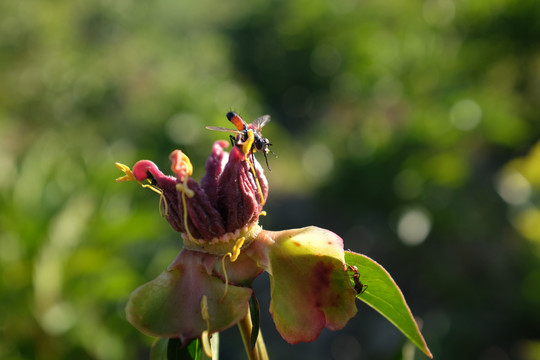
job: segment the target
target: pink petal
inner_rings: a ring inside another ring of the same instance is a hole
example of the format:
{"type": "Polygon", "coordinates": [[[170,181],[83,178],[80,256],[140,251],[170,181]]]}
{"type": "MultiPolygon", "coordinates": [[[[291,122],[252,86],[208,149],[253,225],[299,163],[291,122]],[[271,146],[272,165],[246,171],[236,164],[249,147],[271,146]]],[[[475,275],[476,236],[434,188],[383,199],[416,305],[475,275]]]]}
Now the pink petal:
{"type": "Polygon", "coordinates": [[[345,267],[342,239],[330,231],[315,227],[275,232],[264,231],[252,250],[252,256],[258,257],[261,264],[271,275],[272,298],[270,308],[277,329],[285,340],[290,343],[309,342],[316,339],[324,327],[334,330],[341,329],[357,312],[355,304],[356,292],[351,287],[345,267]]]}
{"type": "Polygon", "coordinates": [[[128,321],[142,332],[152,336],[163,337],[177,337],[184,341],[198,337],[207,329],[207,325],[201,314],[201,301],[203,296],[207,296],[210,319],[210,333],[220,331],[234,325],[247,314],[248,305],[252,292],[250,288],[229,285],[227,295],[220,304],[219,300],[223,297],[225,286],[222,280],[208,273],[209,263],[215,262],[217,258],[203,253],[183,250],[172,263],[167,270],[150,282],[139,287],[131,295],[126,310],[128,321]]]}

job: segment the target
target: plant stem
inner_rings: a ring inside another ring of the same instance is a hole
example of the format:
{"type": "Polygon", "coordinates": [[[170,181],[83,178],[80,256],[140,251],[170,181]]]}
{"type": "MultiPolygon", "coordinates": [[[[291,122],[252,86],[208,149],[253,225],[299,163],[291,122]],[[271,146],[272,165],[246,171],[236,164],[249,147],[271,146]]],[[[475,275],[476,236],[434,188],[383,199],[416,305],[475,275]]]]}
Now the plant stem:
{"type": "Polygon", "coordinates": [[[251,344],[252,325],[251,316],[249,309],[246,317],[241,320],[238,324],[239,331],[240,331],[246,352],[249,360],[268,360],[268,356],[262,335],[259,331],[255,346],[252,349],[251,344]]]}

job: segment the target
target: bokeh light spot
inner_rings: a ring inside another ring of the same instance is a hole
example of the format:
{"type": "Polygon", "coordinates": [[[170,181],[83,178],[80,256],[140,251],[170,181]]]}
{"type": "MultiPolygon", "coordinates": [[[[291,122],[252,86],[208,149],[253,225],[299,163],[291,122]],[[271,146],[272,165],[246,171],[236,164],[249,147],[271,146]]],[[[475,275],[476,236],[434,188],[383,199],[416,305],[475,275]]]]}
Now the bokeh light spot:
{"type": "Polygon", "coordinates": [[[530,240],[535,242],[540,246],[540,211],[536,207],[530,206],[525,209],[518,214],[514,222],[520,234],[530,240]]]}
{"type": "Polygon", "coordinates": [[[166,133],[170,138],[170,139],[179,144],[187,145],[195,143],[200,137],[203,128],[200,120],[195,116],[191,114],[185,113],[179,113],[170,118],[166,125],[167,129],[166,133]]]}
{"type": "Polygon", "coordinates": [[[482,111],[479,105],[475,102],[469,99],[464,99],[459,101],[453,105],[450,111],[450,119],[453,126],[462,131],[468,131],[473,129],[477,127],[481,121],[482,115],[482,111]]]}
{"type": "Polygon", "coordinates": [[[41,319],[41,324],[46,332],[53,335],[58,335],[63,333],[68,330],[74,325],[76,321],[76,317],[75,313],[73,309],[69,304],[65,303],[59,303],[54,305],[47,311],[43,315],[41,319]]]}
{"type": "Polygon", "coordinates": [[[511,171],[501,174],[496,182],[496,190],[503,199],[503,200],[512,205],[521,205],[525,203],[529,200],[531,193],[531,185],[527,179],[517,171],[511,171]]]}
{"type": "Polygon", "coordinates": [[[412,246],[418,245],[425,241],[426,237],[428,236],[431,229],[431,221],[425,210],[417,208],[409,208],[404,211],[399,218],[397,225],[397,234],[403,243],[412,246]]]}

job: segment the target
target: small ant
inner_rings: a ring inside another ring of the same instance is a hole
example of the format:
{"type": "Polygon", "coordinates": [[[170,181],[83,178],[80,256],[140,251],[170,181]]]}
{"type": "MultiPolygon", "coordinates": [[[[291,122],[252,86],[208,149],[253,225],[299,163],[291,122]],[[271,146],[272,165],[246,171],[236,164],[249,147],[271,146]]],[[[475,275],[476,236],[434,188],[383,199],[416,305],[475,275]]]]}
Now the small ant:
{"type": "Polygon", "coordinates": [[[360,280],[360,275],[356,266],[352,265],[347,265],[350,271],[354,272],[353,273],[352,277],[354,282],[354,288],[358,295],[360,295],[367,289],[368,285],[364,285],[360,280]]]}

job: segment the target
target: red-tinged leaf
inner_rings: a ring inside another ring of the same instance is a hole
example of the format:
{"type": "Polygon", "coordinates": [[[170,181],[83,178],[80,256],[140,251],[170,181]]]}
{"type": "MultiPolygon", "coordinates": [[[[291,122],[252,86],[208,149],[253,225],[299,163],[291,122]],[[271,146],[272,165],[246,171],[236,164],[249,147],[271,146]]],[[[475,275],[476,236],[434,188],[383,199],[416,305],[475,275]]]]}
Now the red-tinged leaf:
{"type": "MultiPolygon", "coordinates": [[[[364,292],[356,296],[361,300],[373,308],[385,317],[393,324],[413,343],[430,358],[434,358],[433,357],[404,298],[403,294],[390,275],[381,265],[364,255],[346,251],[345,256],[346,263],[357,267],[360,276],[359,280],[362,285],[367,285],[364,292]]],[[[351,282],[354,288],[355,283],[352,277],[351,282]]]]}

